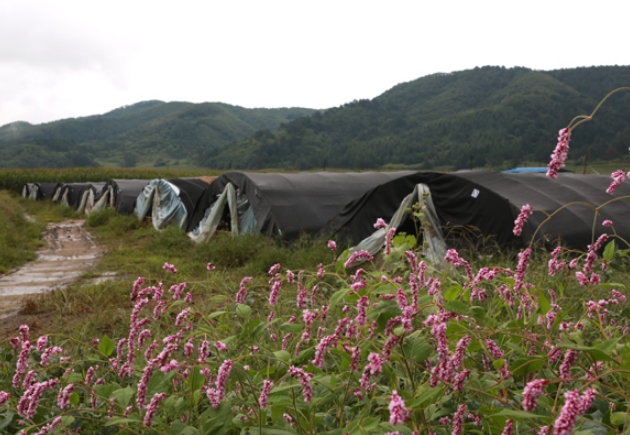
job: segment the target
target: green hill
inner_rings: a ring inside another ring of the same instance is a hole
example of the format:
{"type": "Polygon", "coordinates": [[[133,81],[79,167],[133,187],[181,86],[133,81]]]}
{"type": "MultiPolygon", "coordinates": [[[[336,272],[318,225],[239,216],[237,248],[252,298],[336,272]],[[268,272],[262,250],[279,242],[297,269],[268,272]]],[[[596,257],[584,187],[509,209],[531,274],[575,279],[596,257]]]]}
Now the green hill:
{"type": "Polygon", "coordinates": [[[106,114],[73,119],[67,119],[39,125],[17,122],[0,127],[0,167],[59,167],[95,165],[97,160],[128,166],[138,163],[162,165],[176,159],[195,163],[201,153],[220,147],[231,141],[248,136],[261,129],[276,129],[281,123],[314,113],[313,109],[293,108],[271,109],[250,109],[219,103],[198,103],[146,101],[111,111],[106,114]]]}
{"type": "MultiPolygon", "coordinates": [[[[472,163],[475,167],[516,165],[525,161],[547,162],[556,142],[557,132],[576,115],[590,113],[606,94],[617,87],[630,85],[630,66],[613,66],[570,69],[551,71],[535,71],[525,68],[486,67],[446,74],[436,74],[398,85],[373,100],[361,100],[288,122],[275,131],[270,129],[256,132],[253,136],[230,143],[221,149],[208,150],[201,160],[209,167],[224,169],[236,168],[243,169],[272,168],[299,169],[321,168],[323,164],[339,168],[381,168],[398,164],[421,168],[449,167],[453,169],[466,168],[472,163]]],[[[572,156],[581,158],[587,153],[590,159],[613,159],[627,154],[630,143],[630,94],[621,93],[614,96],[606,103],[593,121],[578,128],[572,137],[572,156]]]]}

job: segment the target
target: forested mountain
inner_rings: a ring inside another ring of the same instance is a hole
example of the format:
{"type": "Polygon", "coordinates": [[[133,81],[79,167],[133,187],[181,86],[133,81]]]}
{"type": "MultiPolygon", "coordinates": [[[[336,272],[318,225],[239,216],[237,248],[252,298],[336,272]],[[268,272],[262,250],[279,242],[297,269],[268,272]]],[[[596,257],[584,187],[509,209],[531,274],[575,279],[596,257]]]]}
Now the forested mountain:
{"type": "Polygon", "coordinates": [[[271,109],[250,109],[219,103],[205,103],[197,104],[182,102],[145,101],[100,115],[62,120],[39,125],[17,122],[0,127],[0,167],[58,167],[95,165],[95,159],[107,160],[125,166],[132,166],[139,162],[161,165],[174,160],[196,162],[200,154],[221,146],[233,140],[246,137],[261,129],[277,129],[281,123],[314,113],[313,109],[293,108],[271,109]]]}
{"type": "MultiPolygon", "coordinates": [[[[397,85],[375,99],[356,101],[283,124],[278,130],[261,130],[250,137],[232,142],[220,149],[209,150],[202,158],[207,167],[226,169],[290,168],[295,169],[320,168],[324,165],[341,168],[379,168],[389,164],[403,164],[425,169],[446,166],[456,169],[468,167],[472,163],[475,167],[517,165],[525,160],[546,163],[556,144],[558,130],[566,126],[574,116],[591,112],[606,94],[617,87],[630,86],[630,66],[612,66],[543,71],[536,71],[525,68],[484,67],[446,74],[435,74],[397,85]]],[[[571,143],[573,158],[589,154],[589,159],[611,159],[627,154],[630,143],[630,92],[621,92],[611,97],[592,121],[576,128],[571,143]]]]}

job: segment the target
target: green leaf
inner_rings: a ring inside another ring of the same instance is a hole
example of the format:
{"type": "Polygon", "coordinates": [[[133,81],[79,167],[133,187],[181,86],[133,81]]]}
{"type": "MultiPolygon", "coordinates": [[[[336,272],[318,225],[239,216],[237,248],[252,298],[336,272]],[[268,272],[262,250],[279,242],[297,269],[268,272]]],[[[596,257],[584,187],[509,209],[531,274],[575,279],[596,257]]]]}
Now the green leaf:
{"type": "Polygon", "coordinates": [[[224,295],[216,295],[208,298],[208,301],[213,302],[224,302],[228,300],[228,297],[224,295]]]}
{"type": "Polygon", "coordinates": [[[114,351],[116,347],[116,343],[110,339],[105,335],[99,342],[98,346],[98,350],[102,353],[107,357],[109,357],[114,351]]]}
{"type": "Polygon", "coordinates": [[[541,314],[544,315],[550,310],[550,303],[543,293],[542,291],[538,290],[538,295],[539,309],[541,314]]]}
{"type": "Polygon", "coordinates": [[[407,337],[404,342],[403,347],[404,354],[407,359],[420,363],[424,363],[427,358],[432,354],[434,350],[433,346],[421,338],[407,337]]]}
{"type": "Polygon", "coordinates": [[[195,427],[189,426],[184,423],[180,420],[175,420],[171,425],[169,429],[169,435],[196,435],[200,433],[195,427]]]}
{"type": "Polygon", "coordinates": [[[290,362],[291,358],[291,357],[290,353],[286,351],[280,350],[281,351],[277,351],[273,352],[273,355],[279,360],[288,364],[290,362]]]}
{"type": "Polygon", "coordinates": [[[349,288],[345,288],[338,291],[333,294],[330,299],[330,305],[329,305],[331,309],[335,307],[344,297],[346,297],[350,290],[349,288]]]}
{"type": "Polygon", "coordinates": [[[545,364],[545,360],[538,356],[532,356],[518,359],[513,362],[510,369],[513,375],[520,376],[524,376],[530,373],[533,373],[537,371],[545,364]]]}
{"type": "Polygon", "coordinates": [[[251,307],[245,304],[238,304],[236,308],[236,314],[240,317],[247,318],[251,316],[252,311],[251,307]]]}
{"type": "Polygon", "coordinates": [[[462,291],[462,286],[458,284],[455,284],[450,287],[444,292],[444,299],[447,301],[451,301],[457,298],[457,297],[462,291]]]}
{"type": "Polygon", "coordinates": [[[504,416],[513,419],[521,421],[527,419],[531,419],[541,417],[539,415],[523,411],[514,410],[510,409],[503,409],[499,412],[491,415],[492,416],[504,416]]]}
{"type": "Polygon", "coordinates": [[[119,404],[124,408],[128,406],[130,401],[136,390],[129,386],[128,387],[121,389],[116,390],[112,392],[112,397],[114,397],[119,404]]]}
{"type": "Polygon", "coordinates": [[[616,244],[614,239],[608,243],[605,248],[603,254],[603,258],[608,261],[612,260],[617,249],[616,244]]]}
{"type": "Polygon", "coordinates": [[[470,306],[465,304],[462,302],[455,300],[447,302],[444,306],[444,310],[458,314],[469,315],[470,313],[470,306]]]}
{"type": "Polygon", "coordinates": [[[138,423],[138,424],[142,423],[142,420],[138,418],[128,418],[116,417],[112,417],[104,424],[104,426],[123,425],[128,425],[129,423],[133,424],[138,423]]]}
{"type": "Polygon", "coordinates": [[[0,421],[0,430],[4,429],[5,428],[10,425],[13,419],[16,415],[15,413],[8,411],[7,411],[2,421],[0,421]]]}
{"type": "Polygon", "coordinates": [[[434,388],[428,387],[428,383],[423,385],[428,388],[419,396],[408,406],[412,409],[416,409],[427,405],[427,404],[435,401],[435,398],[443,394],[445,389],[443,386],[434,388]]]}
{"type": "Polygon", "coordinates": [[[614,412],[611,417],[611,423],[615,426],[621,426],[623,425],[627,418],[627,414],[624,412],[614,412]]]}
{"type": "Polygon", "coordinates": [[[78,405],[80,400],[80,396],[75,392],[73,392],[69,399],[69,403],[74,406],[78,405]]]}
{"type": "Polygon", "coordinates": [[[212,319],[220,316],[226,313],[224,312],[226,311],[218,311],[211,313],[208,317],[208,319],[212,319]]]}
{"type": "Polygon", "coordinates": [[[296,323],[288,323],[288,322],[280,325],[280,329],[285,332],[293,333],[294,334],[302,332],[304,330],[304,326],[300,324],[296,323]]]}
{"type": "Polygon", "coordinates": [[[83,374],[81,373],[73,372],[69,374],[65,378],[68,383],[76,383],[83,382],[84,378],[83,374]]]}

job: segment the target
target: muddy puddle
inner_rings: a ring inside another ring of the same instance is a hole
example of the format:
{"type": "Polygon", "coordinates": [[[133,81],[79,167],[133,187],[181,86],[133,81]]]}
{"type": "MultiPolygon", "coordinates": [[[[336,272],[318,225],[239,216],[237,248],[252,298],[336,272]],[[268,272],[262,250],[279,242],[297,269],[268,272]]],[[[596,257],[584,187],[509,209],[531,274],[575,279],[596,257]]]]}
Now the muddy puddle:
{"type": "Polygon", "coordinates": [[[45,230],[44,237],[48,245],[39,251],[37,259],[8,274],[0,276],[0,318],[5,318],[14,314],[20,309],[23,299],[27,296],[61,288],[71,283],[89,269],[95,266],[102,254],[102,250],[94,241],[91,236],[84,228],[84,220],[71,220],[58,223],[50,223],[45,230]]]}

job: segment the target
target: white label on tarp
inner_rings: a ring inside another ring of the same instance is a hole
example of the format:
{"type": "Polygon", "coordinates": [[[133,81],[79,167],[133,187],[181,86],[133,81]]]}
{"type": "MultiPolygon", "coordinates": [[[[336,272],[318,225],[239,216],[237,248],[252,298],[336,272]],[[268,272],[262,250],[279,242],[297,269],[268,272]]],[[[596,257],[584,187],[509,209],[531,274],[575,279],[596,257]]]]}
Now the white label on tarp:
{"type": "Polygon", "coordinates": [[[475,188],[472,192],[471,195],[473,198],[477,198],[480,192],[479,190],[475,188]]]}

